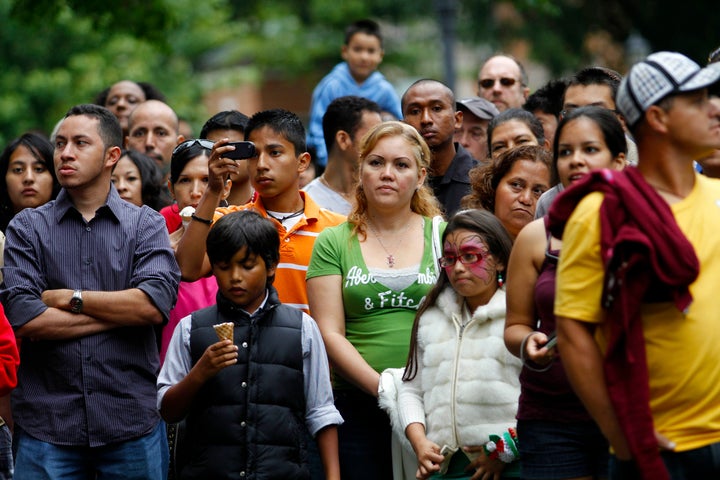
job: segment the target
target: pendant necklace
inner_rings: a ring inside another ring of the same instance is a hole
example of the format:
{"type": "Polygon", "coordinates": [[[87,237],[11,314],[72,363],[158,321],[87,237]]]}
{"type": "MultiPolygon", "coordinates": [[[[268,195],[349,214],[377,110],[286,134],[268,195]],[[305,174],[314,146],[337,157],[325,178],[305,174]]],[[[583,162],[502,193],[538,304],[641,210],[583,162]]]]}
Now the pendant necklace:
{"type": "Polygon", "coordinates": [[[294,218],[300,215],[304,212],[304,205],[303,208],[293,213],[283,216],[279,218],[275,216],[268,212],[267,213],[268,216],[274,219],[280,223],[282,225],[284,221],[289,219],[294,218]]]}
{"type": "MultiPolygon", "coordinates": [[[[368,221],[368,225],[386,254],[386,263],[389,268],[394,268],[396,261],[394,255],[388,249],[383,242],[382,237],[378,232],[370,221],[368,221]]],[[[412,222],[412,216],[407,224],[400,234],[400,239],[393,250],[396,250],[400,245],[406,232],[407,232],[412,222]]]]}

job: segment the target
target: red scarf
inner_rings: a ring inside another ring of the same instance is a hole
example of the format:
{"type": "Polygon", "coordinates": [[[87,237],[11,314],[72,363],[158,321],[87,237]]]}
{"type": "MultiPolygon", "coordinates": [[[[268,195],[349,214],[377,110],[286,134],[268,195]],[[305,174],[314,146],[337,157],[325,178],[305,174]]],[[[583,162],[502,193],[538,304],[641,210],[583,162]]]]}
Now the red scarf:
{"type": "Polygon", "coordinates": [[[604,368],[609,395],[643,480],[669,480],[669,475],[660,456],[649,405],[649,383],[641,314],[641,303],[672,300],[679,311],[686,311],[692,300],[688,287],[697,277],[700,266],[693,247],[678,226],[669,205],[645,180],[637,169],[630,167],[621,172],[606,170],[593,172],[561,193],[554,201],[549,213],[549,229],[556,238],[561,238],[566,223],[575,207],[586,194],[595,191],[603,192],[604,199],[599,211],[601,231],[601,253],[605,271],[602,306],[605,310],[610,332],[604,363],[604,368]]]}

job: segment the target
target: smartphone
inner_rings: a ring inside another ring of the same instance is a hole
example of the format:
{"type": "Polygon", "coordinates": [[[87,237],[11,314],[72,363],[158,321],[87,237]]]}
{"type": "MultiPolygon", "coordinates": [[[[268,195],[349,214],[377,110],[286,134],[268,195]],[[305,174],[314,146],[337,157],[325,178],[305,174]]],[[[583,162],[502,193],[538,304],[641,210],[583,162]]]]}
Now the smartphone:
{"type": "Polygon", "coordinates": [[[240,141],[238,142],[230,142],[226,145],[231,145],[235,147],[235,150],[226,152],[223,155],[224,158],[228,158],[236,160],[248,159],[254,157],[256,154],[256,149],[254,143],[249,141],[240,141]]]}
{"type": "Polygon", "coordinates": [[[543,346],[548,348],[548,350],[552,349],[556,346],[557,342],[557,337],[555,331],[548,336],[548,340],[544,346],[543,344],[543,346]]]}

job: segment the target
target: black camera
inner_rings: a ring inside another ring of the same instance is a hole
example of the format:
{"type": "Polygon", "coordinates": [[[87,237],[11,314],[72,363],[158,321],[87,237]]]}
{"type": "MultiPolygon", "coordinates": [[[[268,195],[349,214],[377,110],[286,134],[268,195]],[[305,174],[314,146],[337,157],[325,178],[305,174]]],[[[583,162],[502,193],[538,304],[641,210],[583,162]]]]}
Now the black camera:
{"type": "Polygon", "coordinates": [[[256,149],[254,143],[249,141],[241,141],[237,142],[229,142],[227,145],[235,146],[235,150],[226,152],[223,155],[224,158],[228,158],[236,160],[248,159],[254,157],[256,154],[256,149]]]}

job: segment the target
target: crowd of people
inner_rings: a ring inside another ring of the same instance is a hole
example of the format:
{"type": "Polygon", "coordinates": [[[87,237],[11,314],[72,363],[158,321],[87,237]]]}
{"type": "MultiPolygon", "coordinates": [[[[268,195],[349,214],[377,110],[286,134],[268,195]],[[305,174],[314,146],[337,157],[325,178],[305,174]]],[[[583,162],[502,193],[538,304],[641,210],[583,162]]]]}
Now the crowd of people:
{"type": "Polygon", "coordinates": [[[720,321],[713,288],[720,283],[720,182],[712,178],[720,169],[720,51],[714,52],[704,68],[680,53],[658,51],[632,66],[626,76],[596,65],[530,92],[524,66],[510,54],[494,54],[479,67],[477,96],[460,99],[442,82],[424,77],[399,96],[378,69],[385,53],[378,24],[362,19],[346,28],[342,60],[314,89],[307,131],[298,115],[280,107],[251,114],[224,110],[208,119],[197,137],[184,131],[168,100],[150,83],[121,80],[100,93],[92,104],[73,105],[51,134],[23,133],[0,153],[0,238],[3,261],[0,298],[0,479],[396,479],[678,480],[720,478],[720,321]]]}

